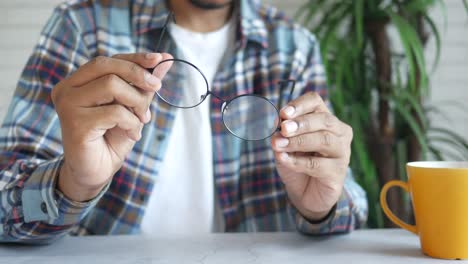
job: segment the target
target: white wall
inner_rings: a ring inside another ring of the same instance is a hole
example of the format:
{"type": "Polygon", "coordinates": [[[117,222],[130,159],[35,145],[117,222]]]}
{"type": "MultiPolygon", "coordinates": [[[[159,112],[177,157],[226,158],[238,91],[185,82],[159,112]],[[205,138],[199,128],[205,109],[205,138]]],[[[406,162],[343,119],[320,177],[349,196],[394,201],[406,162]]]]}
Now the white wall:
{"type": "MultiPolygon", "coordinates": [[[[468,141],[468,13],[464,7],[461,0],[446,0],[447,8],[447,27],[444,29],[444,20],[443,15],[439,12],[433,12],[436,22],[442,30],[442,46],[440,62],[431,80],[431,104],[440,106],[445,112],[450,120],[440,116],[433,117],[432,121],[435,125],[450,128],[464,136],[468,141]],[[458,104],[464,105],[464,109],[454,106],[458,104]]],[[[435,50],[434,45],[434,39],[432,38],[427,50],[426,54],[429,64],[433,62],[435,50]]]]}
{"type": "MultiPolygon", "coordinates": [[[[0,5],[0,81],[0,119],[2,121],[21,70],[38,37],[39,31],[50,14],[52,9],[60,0],[1,0],[0,5]]],[[[432,77],[432,102],[454,100],[466,105],[468,101],[468,17],[462,5],[462,0],[446,0],[448,16],[447,30],[443,35],[443,42],[442,57],[438,68],[432,77]]],[[[468,140],[468,115],[463,111],[448,107],[447,114],[453,119],[450,123],[442,118],[435,118],[434,122],[444,124],[465,135],[468,140]]],[[[278,0],[266,0],[265,2],[273,3],[290,15],[294,14],[300,4],[306,2],[297,0],[282,1],[278,0]]],[[[434,52],[431,42],[427,51],[430,62],[434,52]]],[[[435,17],[441,26],[443,19],[439,12],[434,12],[435,17]]]]}

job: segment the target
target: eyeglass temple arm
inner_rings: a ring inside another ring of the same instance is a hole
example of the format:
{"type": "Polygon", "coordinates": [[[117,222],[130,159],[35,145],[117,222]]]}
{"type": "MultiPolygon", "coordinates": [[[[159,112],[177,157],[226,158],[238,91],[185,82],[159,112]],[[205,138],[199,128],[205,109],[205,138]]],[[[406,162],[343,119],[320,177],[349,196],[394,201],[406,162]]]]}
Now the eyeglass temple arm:
{"type": "MultiPolygon", "coordinates": [[[[162,28],[162,30],[157,43],[156,50],[156,51],[160,51],[160,46],[163,38],[166,32],[168,24],[169,24],[170,20],[172,20],[175,24],[176,22],[175,17],[173,13],[171,12],[169,12],[169,13],[164,24],[162,28]]],[[[154,69],[155,68],[147,68],[147,70],[151,73],[153,73],[154,69]]]]}
{"type": "Polygon", "coordinates": [[[175,18],[174,13],[170,12],[169,13],[164,24],[162,28],[162,31],[159,37],[157,44],[156,51],[159,51],[160,49],[161,42],[164,36],[167,29],[167,27],[171,19],[175,24],[176,22],[175,18]]]}
{"type": "Polygon", "coordinates": [[[284,84],[288,84],[292,83],[291,86],[291,87],[287,100],[287,102],[291,101],[293,92],[294,92],[295,86],[296,81],[291,79],[287,80],[282,80],[277,83],[280,85],[280,97],[278,102],[277,109],[280,110],[283,105],[283,98],[284,90],[287,85],[284,84]]]}

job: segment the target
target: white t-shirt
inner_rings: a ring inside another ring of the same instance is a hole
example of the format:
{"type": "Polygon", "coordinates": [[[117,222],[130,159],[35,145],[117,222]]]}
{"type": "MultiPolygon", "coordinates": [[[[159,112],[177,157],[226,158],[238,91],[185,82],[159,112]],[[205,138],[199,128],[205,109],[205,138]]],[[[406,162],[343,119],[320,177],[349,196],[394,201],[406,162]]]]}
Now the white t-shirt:
{"type": "MultiPolygon", "coordinates": [[[[160,234],[187,234],[216,232],[222,228],[222,218],[215,197],[213,173],[212,140],[212,135],[210,123],[210,98],[206,98],[203,103],[196,107],[188,109],[177,109],[172,131],[170,135],[166,153],[146,209],[141,225],[142,233],[155,235],[160,234]]],[[[235,36],[234,22],[232,18],[227,24],[217,31],[206,33],[200,33],[192,32],[174,24],[170,24],[169,30],[178,47],[180,59],[186,60],[197,66],[206,77],[210,86],[222,59],[232,48],[235,36]]],[[[193,85],[193,89],[206,93],[206,84],[200,82],[193,85]]]]}

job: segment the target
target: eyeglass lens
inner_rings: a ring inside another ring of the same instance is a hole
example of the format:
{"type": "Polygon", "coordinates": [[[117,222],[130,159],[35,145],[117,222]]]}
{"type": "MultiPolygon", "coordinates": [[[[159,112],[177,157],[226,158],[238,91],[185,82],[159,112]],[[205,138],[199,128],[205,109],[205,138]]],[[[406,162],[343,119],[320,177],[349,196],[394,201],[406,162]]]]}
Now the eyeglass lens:
{"type": "Polygon", "coordinates": [[[171,105],[182,108],[190,108],[196,106],[202,102],[208,91],[208,85],[205,79],[198,69],[187,62],[183,62],[175,59],[170,60],[166,60],[158,64],[155,68],[153,74],[158,74],[158,71],[168,71],[162,81],[162,87],[157,93],[159,97],[171,105]],[[202,87],[204,89],[196,88],[198,87],[202,87]]]}
{"type": "Polygon", "coordinates": [[[265,98],[253,95],[243,95],[235,98],[223,107],[223,121],[228,130],[237,137],[247,140],[260,140],[268,138],[277,130],[279,121],[278,116],[278,112],[274,105],[265,98]]]}

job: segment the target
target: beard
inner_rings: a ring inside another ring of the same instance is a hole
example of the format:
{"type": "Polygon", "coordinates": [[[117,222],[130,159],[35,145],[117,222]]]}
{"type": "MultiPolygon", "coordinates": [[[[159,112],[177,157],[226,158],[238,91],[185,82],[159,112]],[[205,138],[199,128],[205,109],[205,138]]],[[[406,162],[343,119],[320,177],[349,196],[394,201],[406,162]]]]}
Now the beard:
{"type": "Polygon", "coordinates": [[[228,0],[223,3],[215,3],[211,2],[208,0],[189,0],[190,3],[194,6],[201,9],[209,10],[213,10],[223,8],[232,4],[233,4],[233,0],[228,0]]]}

